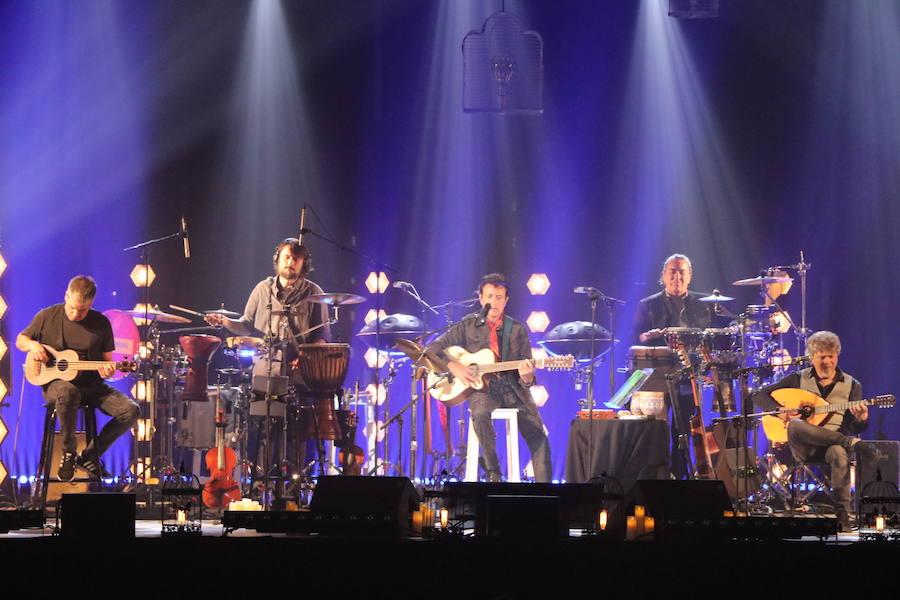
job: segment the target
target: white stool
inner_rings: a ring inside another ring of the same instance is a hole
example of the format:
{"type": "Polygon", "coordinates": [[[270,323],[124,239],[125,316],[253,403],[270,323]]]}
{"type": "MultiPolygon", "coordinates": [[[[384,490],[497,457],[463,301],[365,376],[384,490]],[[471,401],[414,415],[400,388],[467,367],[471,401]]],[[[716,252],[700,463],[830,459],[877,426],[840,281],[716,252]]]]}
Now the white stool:
{"type": "MultiPolygon", "coordinates": [[[[491,420],[506,420],[507,478],[507,482],[521,482],[519,460],[518,441],[519,437],[517,416],[519,410],[515,408],[498,408],[491,412],[491,420]]],[[[480,452],[479,442],[474,429],[473,420],[470,414],[468,432],[466,468],[464,481],[478,481],[478,459],[480,452]]]]}

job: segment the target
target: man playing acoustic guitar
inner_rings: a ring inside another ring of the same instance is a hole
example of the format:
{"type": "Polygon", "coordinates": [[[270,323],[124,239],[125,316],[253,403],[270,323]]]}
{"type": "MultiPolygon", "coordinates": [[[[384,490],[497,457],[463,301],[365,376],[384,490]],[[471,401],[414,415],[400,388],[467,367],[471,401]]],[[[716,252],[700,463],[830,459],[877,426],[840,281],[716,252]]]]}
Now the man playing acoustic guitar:
{"type": "MultiPolygon", "coordinates": [[[[438,353],[451,346],[459,346],[471,353],[490,347],[498,361],[521,360],[517,371],[507,371],[491,378],[481,390],[476,390],[469,396],[471,417],[484,459],[486,477],[491,481],[501,481],[500,467],[495,448],[495,432],[490,413],[497,408],[518,408],[518,426],[531,452],[535,479],[539,482],[550,482],[551,464],[549,443],[541,417],[528,389],[536,381],[530,343],[525,325],[504,314],[508,298],[508,283],[503,275],[494,273],[483,277],[479,284],[479,300],[483,311],[490,304],[486,316],[475,314],[468,316],[428,346],[429,352],[438,353]]],[[[470,385],[475,382],[475,375],[470,367],[456,361],[450,361],[447,368],[452,375],[470,385]]]]}
{"type": "Polygon", "coordinates": [[[841,344],[837,335],[828,331],[818,331],[807,339],[807,352],[813,366],[788,375],[778,382],[760,389],[753,397],[753,402],[763,410],[774,410],[782,406],[771,396],[774,391],[785,388],[798,388],[819,396],[830,404],[858,402],[842,412],[838,412],[820,426],[809,423],[796,412],[783,412],[780,416],[787,424],[787,441],[795,460],[806,462],[827,462],[831,467],[830,481],[838,504],[835,508],[843,531],[849,531],[850,492],[849,452],[853,450],[867,458],[874,458],[876,453],[873,445],[860,440],[856,435],[865,431],[868,425],[868,408],[862,400],[861,383],[837,367],[841,344]]]}
{"type": "Polygon", "coordinates": [[[71,280],[65,293],[64,303],[51,306],[38,312],[27,328],[17,336],[16,347],[23,352],[29,352],[31,360],[47,363],[51,358],[43,345],[59,350],[75,350],[82,361],[108,361],[93,370],[83,370],[70,382],[58,378],[42,386],[46,403],[55,405],[62,438],[62,450],[58,478],[63,481],[72,481],[75,466],[97,477],[109,475],[102,468],[99,458],[115,440],[131,428],[140,415],[140,407],[124,394],[106,384],[102,378],[112,377],[116,367],[111,356],[115,346],[111,324],[103,314],[91,309],[96,293],[96,284],[91,277],[80,275],[71,280]],[[83,404],[92,406],[113,417],[98,434],[95,443],[76,456],[77,444],[75,433],[77,409],[83,404]]]}

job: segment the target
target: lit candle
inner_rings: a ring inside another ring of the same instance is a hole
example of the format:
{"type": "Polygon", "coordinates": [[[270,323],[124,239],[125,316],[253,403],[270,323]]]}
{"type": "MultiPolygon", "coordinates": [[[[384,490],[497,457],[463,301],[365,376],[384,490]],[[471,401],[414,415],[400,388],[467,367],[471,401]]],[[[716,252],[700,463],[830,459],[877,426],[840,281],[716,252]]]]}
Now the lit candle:
{"type": "Polygon", "coordinates": [[[730,510],[727,510],[723,511],[723,516],[727,518],[728,518],[734,517],[734,511],[730,510]]]}
{"type": "Polygon", "coordinates": [[[421,534],[423,523],[423,514],[421,510],[417,510],[412,513],[412,517],[413,531],[421,534]]]}
{"type": "Polygon", "coordinates": [[[654,517],[648,516],[644,518],[644,534],[652,534],[655,529],[655,521],[654,517]]]}
{"type": "Polygon", "coordinates": [[[875,529],[879,532],[883,532],[885,525],[885,520],[884,516],[878,515],[876,518],[875,529]]]}
{"type": "Polygon", "coordinates": [[[626,523],[626,540],[632,540],[636,538],[637,532],[637,520],[635,516],[628,516],[626,523]]]}
{"type": "Polygon", "coordinates": [[[635,505],[634,510],[634,515],[639,522],[645,517],[645,507],[642,505],[635,505]]]}
{"type": "Polygon", "coordinates": [[[600,530],[605,530],[607,526],[608,522],[608,513],[605,509],[601,510],[598,516],[598,522],[600,530]]]}
{"type": "Polygon", "coordinates": [[[447,508],[440,508],[440,525],[441,529],[447,528],[449,521],[449,512],[447,508]]]}
{"type": "Polygon", "coordinates": [[[183,525],[186,521],[186,514],[184,510],[179,509],[177,512],[177,522],[179,525],[183,525]]]}

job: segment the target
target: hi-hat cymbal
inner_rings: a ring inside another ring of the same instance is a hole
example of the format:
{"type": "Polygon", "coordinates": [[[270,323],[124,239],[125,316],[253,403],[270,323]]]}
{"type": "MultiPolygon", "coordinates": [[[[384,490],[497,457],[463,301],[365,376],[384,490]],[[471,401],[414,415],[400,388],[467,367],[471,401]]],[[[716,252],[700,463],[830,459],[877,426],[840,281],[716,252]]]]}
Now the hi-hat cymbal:
{"type": "Polygon", "coordinates": [[[133,310],[121,311],[132,317],[165,323],[179,323],[184,324],[191,323],[190,319],[161,311],[157,307],[152,307],[145,310],[133,310]]]}
{"type": "Polygon", "coordinates": [[[365,297],[349,293],[324,293],[320,294],[313,294],[304,298],[312,302],[327,304],[335,306],[340,306],[360,303],[366,301],[365,297]]]}
{"type": "Polygon", "coordinates": [[[714,294],[699,298],[698,301],[703,302],[725,302],[734,300],[734,298],[726,296],[719,294],[714,294]]]}
{"type": "Polygon", "coordinates": [[[202,311],[204,315],[217,314],[230,319],[238,318],[241,316],[239,313],[222,308],[219,309],[202,311]]]}
{"type": "Polygon", "coordinates": [[[731,285],[738,286],[743,286],[766,285],[792,282],[793,278],[785,276],[784,277],[768,276],[757,276],[759,277],[737,280],[731,285]]]}

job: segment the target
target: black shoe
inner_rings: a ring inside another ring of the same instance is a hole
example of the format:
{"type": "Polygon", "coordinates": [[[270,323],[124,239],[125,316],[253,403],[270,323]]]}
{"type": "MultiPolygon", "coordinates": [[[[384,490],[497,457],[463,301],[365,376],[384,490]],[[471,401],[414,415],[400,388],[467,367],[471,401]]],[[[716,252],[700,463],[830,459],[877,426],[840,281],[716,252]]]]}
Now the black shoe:
{"type": "Polygon", "coordinates": [[[101,463],[92,452],[90,455],[80,455],[75,459],[75,463],[78,468],[88,473],[92,476],[101,479],[112,477],[112,474],[105,470],[101,463]]]}
{"type": "Polygon", "coordinates": [[[61,457],[60,464],[57,474],[57,476],[60,481],[69,482],[74,479],[74,468],[76,464],[76,454],[69,452],[64,452],[61,457]]]}

